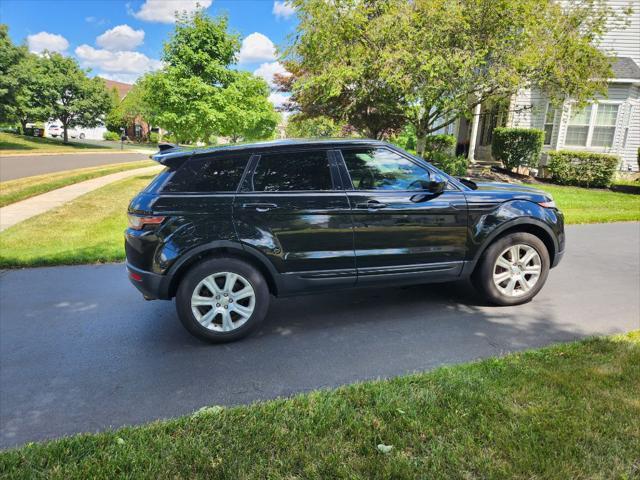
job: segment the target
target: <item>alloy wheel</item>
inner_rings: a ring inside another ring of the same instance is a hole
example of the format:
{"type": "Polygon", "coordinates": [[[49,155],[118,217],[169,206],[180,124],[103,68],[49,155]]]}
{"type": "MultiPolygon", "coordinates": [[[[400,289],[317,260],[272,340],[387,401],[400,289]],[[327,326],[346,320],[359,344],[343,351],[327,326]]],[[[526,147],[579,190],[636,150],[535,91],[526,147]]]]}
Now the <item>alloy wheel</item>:
{"type": "Polygon", "coordinates": [[[218,332],[229,332],[237,329],[249,320],[255,308],[256,296],[254,289],[248,280],[239,274],[231,272],[218,272],[208,276],[198,283],[192,294],[191,301],[192,312],[198,322],[205,328],[218,332]]]}
{"type": "Polygon", "coordinates": [[[542,268],[540,255],[532,246],[524,244],[520,244],[507,247],[498,257],[494,265],[493,272],[493,281],[500,293],[509,297],[518,297],[526,294],[535,286],[539,279],[541,274],[542,268]]]}

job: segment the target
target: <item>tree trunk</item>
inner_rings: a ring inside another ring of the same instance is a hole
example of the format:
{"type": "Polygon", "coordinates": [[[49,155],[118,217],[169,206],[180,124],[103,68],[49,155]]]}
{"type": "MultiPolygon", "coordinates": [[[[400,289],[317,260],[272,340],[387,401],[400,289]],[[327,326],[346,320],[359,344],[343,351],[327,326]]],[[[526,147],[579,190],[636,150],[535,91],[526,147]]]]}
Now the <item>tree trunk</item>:
{"type": "Polygon", "coordinates": [[[417,155],[423,158],[424,158],[425,149],[426,145],[426,135],[424,134],[417,135],[416,144],[416,151],[417,155]]]}
{"type": "Polygon", "coordinates": [[[68,143],[68,128],[66,124],[63,124],[63,143],[68,143]]]}
{"type": "Polygon", "coordinates": [[[27,120],[22,119],[20,120],[21,128],[21,133],[22,135],[26,135],[26,128],[27,120]]]}

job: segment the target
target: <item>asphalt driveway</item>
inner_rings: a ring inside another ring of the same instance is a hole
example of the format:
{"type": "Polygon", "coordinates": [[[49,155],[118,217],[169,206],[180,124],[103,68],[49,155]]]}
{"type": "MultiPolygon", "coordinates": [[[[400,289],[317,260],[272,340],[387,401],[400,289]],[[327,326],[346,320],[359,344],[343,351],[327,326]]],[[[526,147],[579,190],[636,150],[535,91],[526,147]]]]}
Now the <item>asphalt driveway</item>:
{"type": "Polygon", "coordinates": [[[81,168],[98,166],[149,159],[148,155],[132,152],[107,152],[96,153],[76,153],[53,155],[10,155],[0,156],[0,181],[4,181],[37,175],[81,168]]]}
{"type": "Polygon", "coordinates": [[[260,332],[240,342],[221,346],[207,345],[191,337],[180,327],[171,302],[145,302],[128,282],[122,265],[47,268],[4,272],[0,281],[0,448],[80,432],[89,432],[189,413],[205,405],[244,403],[367,379],[392,376],[587,336],[640,329],[640,223],[568,227],[568,253],[558,268],[552,271],[546,287],[532,303],[518,307],[486,307],[464,283],[347,291],[275,300],[260,332]]]}

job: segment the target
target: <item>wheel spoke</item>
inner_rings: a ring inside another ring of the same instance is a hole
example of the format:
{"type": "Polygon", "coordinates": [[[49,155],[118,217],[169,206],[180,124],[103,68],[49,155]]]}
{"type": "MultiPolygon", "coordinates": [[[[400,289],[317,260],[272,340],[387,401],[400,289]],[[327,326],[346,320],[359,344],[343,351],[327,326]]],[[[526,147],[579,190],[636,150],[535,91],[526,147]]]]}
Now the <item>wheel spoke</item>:
{"type": "Polygon", "coordinates": [[[519,260],[519,253],[520,249],[518,245],[514,246],[511,246],[509,250],[511,258],[511,262],[514,264],[518,262],[519,260]]]}
{"type": "Polygon", "coordinates": [[[222,314],[223,323],[222,328],[223,326],[223,331],[230,331],[234,329],[234,328],[230,313],[227,309],[222,314]]]}
{"type": "Polygon", "coordinates": [[[245,286],[245,287],[237,292],[233,293],[233,297],[235,301],[241,300],[250,297],[254,295],[253,287],[249,286],[245,286]]]}
{"type": "Polygon", "coordinates": [[[523,274],[539,275],[541,271],[541,267],[538,265],[527,266],[523,271],[523,274]]]}
{"type": "Polygon", "coordinates": [[[514,293],[515,288],[517,281],[515,278],[511,278],[509,281],[509,282],[505,288],[505,293],[510,296],[512,296],[514,293]]]}
{"type": "Polygon", "coordinates": [[[216,314],[216,310],[212,308],[212,309],[200,318],[199,321],[204,327],[208,327],[210,325],[214,318],[216,314]]]}
{"type": "Polygon", "coordinates": [[[519,279],[519,283],[523,292],[527,292],[531,289],[532,285],[524,277],[521,277],[520,281],[519,279]]]}
{"type": "Polygon", "coordinates": [[[215,301],[216,300],[212,297],[205,297],[197,295],[193,295],[191,303],[192,307],[203,306],[210,306],[214,305],[215,301]]]}
{"type": "Polygon", "coordinates": [[[505,271],[498,274],[494,274],[493,279],[496,284],[500,284],[512,276],[510,271],[505,271]]]}
{"type": "Polygon", "coordinates": [[[508,261],[504,256],[500,256],[497,261],[496,264],[496,265],[508,270],[512,267],[511,262],[508,261]]]}
{"type": "Polygon", "coordinates": [[[224,291],[228,292],[230,293],[235,285],[239,276],[234,273],[227,273],[224,287],[224,291]]]}
{"type": "Polygon", "coordinates": [[[245,307],[236,303],[233,306],[233,310],[243,317],[248,318],[250,317],[253,311],[253,308],[245,307]]]}
{"type": "Polygon", "coordinates": [[[523,257],[521,263],[525,266],[533,259],[537,256],[537,252],[533,249],[527,251],[525,255],[523,257]]]}
{"type": "Polygon", "coordinates": [[[203,281],[204,286],[214,295],[220,294],[220,290],[215,281],[214,276],[206,277],[203,281]]]}

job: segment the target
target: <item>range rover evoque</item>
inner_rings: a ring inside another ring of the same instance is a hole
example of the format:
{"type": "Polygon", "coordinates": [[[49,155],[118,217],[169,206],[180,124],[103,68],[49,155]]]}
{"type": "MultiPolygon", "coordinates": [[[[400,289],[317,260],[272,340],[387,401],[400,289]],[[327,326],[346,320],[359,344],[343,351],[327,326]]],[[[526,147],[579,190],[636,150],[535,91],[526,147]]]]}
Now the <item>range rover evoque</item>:
{"type": "Polygon", "coordinates": [[[257,327],[267,313],[271,297],[341,288],[453,281],[469,277],[477,289],[494,305],[517,305],[531,300],[541,289],[551,268],[559,263],[565,248],[563,217],[549,194],[528,187],[494,183],[479,183],[451,177],[420,158],[379,140],[288,140],[187,151],[165,144],[153,158],[166,167],[129,205],[125,245],[129,278],[147,299],[176,299],[177,314],[186,329],[197,337],[217,343],[241,338],[257,327]]]}

